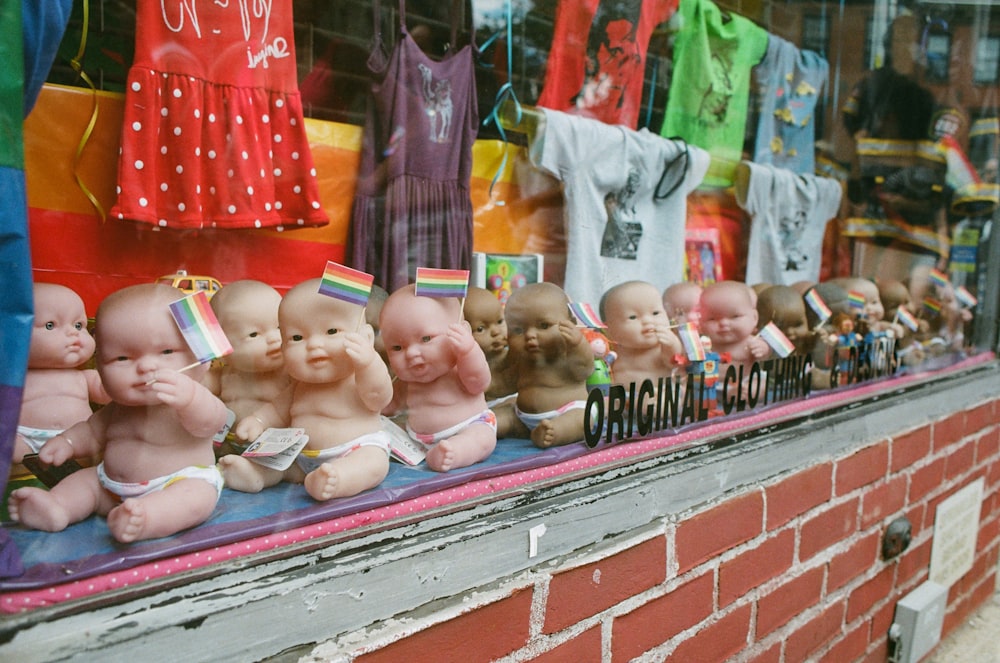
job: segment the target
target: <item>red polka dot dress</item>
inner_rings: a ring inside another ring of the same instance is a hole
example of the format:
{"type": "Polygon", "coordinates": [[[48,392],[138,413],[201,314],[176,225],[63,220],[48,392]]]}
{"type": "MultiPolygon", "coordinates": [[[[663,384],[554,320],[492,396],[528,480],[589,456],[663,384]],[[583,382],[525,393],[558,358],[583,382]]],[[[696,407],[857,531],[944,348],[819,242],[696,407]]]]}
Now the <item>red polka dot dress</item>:
{"type": "Polygon", "coordinates": [[[111,216],[168,228],[288,228],[324,225],[329,219],[320,204],[314,166],[306,135],[296,77],[291,0],[260,3],[247,0],[216,2],[138,0],[135,56],[127,81],[117,195],[111,216]]]}

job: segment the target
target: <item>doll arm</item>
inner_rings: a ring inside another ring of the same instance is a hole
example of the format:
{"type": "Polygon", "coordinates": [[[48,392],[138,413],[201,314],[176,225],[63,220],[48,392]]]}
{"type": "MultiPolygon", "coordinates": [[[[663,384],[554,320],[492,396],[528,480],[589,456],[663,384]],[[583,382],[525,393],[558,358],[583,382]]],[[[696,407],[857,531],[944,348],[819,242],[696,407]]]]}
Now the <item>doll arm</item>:
{"type": "Polygon", "coordinates": [[[748,339],[747,348],[751,357],[756,360],[764,359],[770,355],[771,349],[767,342],[757,336],[752,336],[748,339]]]}
{"type": "Polygon", "coordinates": [[[471,330],[467,322],[457,322],[449,325],[448,337],[454,351],[456,359],[456,368],[459,379],[466,391],[471,394],[482,394],[489,388],[491,381],[491,371],[484,354],[472,335],[471,330]]]}
{"type": "Polygon", "coordinates": [[[593,351],[586,337],[575,324],[567,320],[560,320],[559,325],[559,330],[565,344],[566,353],[565,358],[567,367],[574,379],[579,380],[585,380],[592,374],[594,366],[593,358],[593,351]]]}
{"type": "Polygon", "coordinates": [[[385,365],[375,350],[368,338],[358,333],[347,333],[344,339],[345,351],[355,366],[355,380],[358,396],[367,409],[373,412],[380,412],[389,405],[393,397],[393,387],[391,378],[385,365]]]}
{"type": "Polygon", "coordinates": [[[293,396],[293,385],[289,385],[272,401],[260,407],[250,415],[242,418],[236,425],[233,432],[239,440],[251,441],[259,437],[268,428],[286,426],[290,421],[290,409],[293,396]]]}
{"type": "Polygon", "coordinates": [[[102,412],[97,412],[86,420],[73,425],[68,429],[48,440],[42,447],[38,454],[41,461],[51,466],[59,466],[72,458],[92,458],[97,456],[102,449],[106,424],[102,412]]]}
{"type": "Polygon", "coordinates": [[[199,382],[178,371],[162,370],[156,373],[155,379],[150,386],[162,403],[175,410],[182,426],[192,435],[196,437],[212,436],[222,428],[226,421],[227,415],[226,408],[222,401],[199,382]]]}
{"type": "Polygon", "coordinates": [[[84,375],[88,389],[88,394],[89,400],[93,403],[104,405],[111,402],[111,398],[104,388],[99,373],[93,369],[84,369],[84,375]]]}
{"type": "Polygon", "coordinates": [[[657,330],[657,336],[661,351],[660,356],[661,358],[660,363],[664,366],[670,367],[676,365],[675,356],[683,353],[683,346],[678,336],[668,327],[664,326],[657,330]]]}

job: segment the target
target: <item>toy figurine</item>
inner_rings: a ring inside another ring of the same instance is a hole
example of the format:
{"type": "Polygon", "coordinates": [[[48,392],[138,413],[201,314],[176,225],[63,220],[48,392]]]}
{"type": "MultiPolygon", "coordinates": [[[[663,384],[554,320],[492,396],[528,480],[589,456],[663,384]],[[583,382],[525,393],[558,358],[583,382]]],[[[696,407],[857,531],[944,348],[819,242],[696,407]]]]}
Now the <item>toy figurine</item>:
{"type": "Polygon", "coordinates": [[[916,318],[912,309],[909,289],[902,281],[891,279],[879,280],[877,285],[885,313],[885,319],[900,323],[902,332],[896,342],[897,354],[902,365],[908,367],[914,367],[923,362],[925,358],[923,347],[916,339],[921,329],[926,333],[929,327],[927,321],[916,318]]]}
{"type": "Polygon", "coordinates": [[[211,438],[226,423],[226,406],[199,382],[209,366],[193,363],[195,358],[172,316],[168,305],[179,298],[178,290],[158,283],[129,286],[106,297],[96,313],[97,369],[112,401],[89,417],[48,441],[39,452],[41,462],[58,466],[74,457],[104,456],[101,464],[70,474],[48,492],[29,486],[11,492],[9,508],[12,519],[37,530],[58,531],[95,513],[106,516],[111,535],[120,542],[163,537],[204,522],[212,514],[223,487],[222,476],[216,467],[211,438]]]}
{"type": "Polygon", "coordinates": [[[519,422],[518,433],[528,436],[537,447],[546,448],[584,440],[585,411],[588,394],[586,383],[594,368],[593,352],[586,337],[575,323],[566,293],[555,284],[543,282],[527,285],[512,292],[506,306],[510,352],[515,363],[518,379],[518,394],[515,407],[519,422]]]}
{"type": "MultiPolygon", "coordinates": [[[[209,302],[234,351],[211,369],[204,383],[234,412],[237,423],[277,397],[290,383],[285,371],[277,313],[282,297],[274,288],[263,282],[251,280],[239,280],[223,286],[209,302]]],[[[220,453],[241,451],[230,442],[219,449],[220,453]]]]}
{"type": "Polygon", "coordinates": [[[406,385],[406,428],[411,438],[425,448],[428,468],[441,472],[468,466],[486,459],[495,449],[497,437],[497,418],[487,405],[485,394],[491,383],[490,367],[483,351],[475,339],[468,323],[464,320],[456,298],[418,296],[412,284],[392,293],[386,301],[381,314],[382,331],[391,365],[396,377],[406,385]]]}
{"type": "Polygon", "coordinates": [[[701,320],[700,331],[711,339],[714,350],[720,354],[728,354],[732,364],[748,364],[767,357],[772,351],[764,340],[754,335],[757,329],[758,317],[755,294],[751,288],[743,283],[734,281],[720,281],[706,287],[703,292],[700,301],[701,320]]]}
{"type": "Polygon", "coordinates": [[[374,349],[372,328],[363,321],[362,306],[319,293],[321,279],[311,279],[298,284],[286,293],[278,309],[285,369],[291,379],[290,385],[277,397],[238,423],[234,431],[239,439],[250,441],[257,439],[267,428],[303,428],[309,440],[291,466],[284,470],[273,469],[236,455],[223,456],[219,461],[227,486],[243,492],[256,492],[280,482],[304,483],[307,494],[319,501],[351,496],[379,485],[389,471],[389,436],[382,428],[380,412],[392,398],[392,385],[388,370],[374,349]]]}
{"type": "Polygon", "coordinates": [[[105,404],[110,400],[95,369],[79,369],[94,355],[95,341],[87,330],[87,319],[83,302],[77,293],[66,286],[37,282],[33,287],[35,313],[29,348],[28,362],[12,463],[20,463],[26,454],[39,452],[45,442],[74,424],[87,419],[93,413],[91,403],[105,404]]]}
{"type": "Polygon", "coordinates": [[[659,378],[670,376],[679,365],[674,360],[675,356],[683,352],[681,341],[670,328],[670,321],[664,308],[659,290],[651,284],[643,281],[630,281],[611,287],[603,296],[600,303],[600,315],[608,327],[607,332],[617,356],[611,368],[612,382],[628,386],[634,382],[637,386],[649,378],[655,385],[659,378]]]}
{"type": "Polygon", "coordinates": [[[700,315],[698,307],[703,287],[693,282],[679,282],[668,287],[663,291],[662,302],[671,324],[677,326],[687,322],[691,322],[698,326],[700,321],[700,315]]]}
{"type": "Polygon", "coordinates": [[[759,292],[757,304],[758,324],[761,328],[773,321],[795,347],[795,353],[804,354],[811,351],[817,335],[810,329],[807,321],[806,306],[802,296],[791,286],[773,285],[759,292]]]}
{"type": "Polygon", "coordinates": [[[592,350],[594,367],[586,382],[588,390],[597,388],[606,398],[609,394],[610,388],[613,381],[611,373],[611,367],[617,357],[617,353],[611,349],[611,341],[602,330],[586,327],[580,327],[592,350]]]}

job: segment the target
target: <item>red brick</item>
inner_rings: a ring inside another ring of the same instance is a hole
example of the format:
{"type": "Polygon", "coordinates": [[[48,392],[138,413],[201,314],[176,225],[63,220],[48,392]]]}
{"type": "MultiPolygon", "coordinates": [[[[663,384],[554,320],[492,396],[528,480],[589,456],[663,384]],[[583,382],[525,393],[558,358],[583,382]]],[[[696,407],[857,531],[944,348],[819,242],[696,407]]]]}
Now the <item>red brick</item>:
{"type": "Polygon", "coordinates": [[[976,463],[979,464],[989,463],[1000,459],[1000,435],[990,433],[980,436],[977,440],[976,463]]]}
{"type": "Polygon", "coordinates": [[[877,640],[873,638],[873,642],[877,643],[876,647],[865,656],[859,663],[886,663],[889,654],[888,649],[888,640],[887,635],[883,634],[881,638],[877,640]]]}
{"type": "Polygon", "coordinates": [[[829,508],[803,523],[801,527],[799,556],[801,560],[805,561],[834,544],[848,537],[858,530],[858,512],[859,500],[855,498],[842,504],[829,508]]]}
{"type": "Polygon", "coordinates": [[[965,413],[960,411],[932,424],[932,439],[933,449],[937,451],[962,439],[965,435],[965,413]]]}
{"type": "Polygon", "coordinates": [[[965,424],[967,434],[974,434],[997,423],[994,407],[996,402],[990,401],[966,411],[965,424]]]}
{"type": "Polygon", "coordinates": [[[794,556],[794,530],[787,529],[756,547],[742,553],[737,557],[721,564],[719,570],[719,607],[724,607],[735,601],[751,589],[779,575],[791,567],[794,556]]]}
{"type": "Polygon", "coordinates": [[[975,445],[974,441],[969,441],[952,449],[946,457],[946,465],[945,474],[947,480],[955,479],[967,473],[972,469],[975,458],[975,445]]]}
{"type": "Polygon", "coordinates": [[[913,465],[923,458],[929,455],[931,450],[931,429],[928,425],[906,433],[893,439],[891,447],[892,457],[891,472],[897,473],[913,465]]]}
{"type": "Polygon", "coordinates": [[[747,659],[745,663],[780,663],[782,644],[781,642],[777,642],[762,652],[747,659]]]}
{"type": "Polygon", "coordinates": [[[981,522],[977,540],[976,550],[978,552],[983,550],[990,546],[1000,533],[1000,520],[994,519],[984,520],[981,513],[981,522]]]}
{"type": "Polygon", "coordinates": [[[877,532],[868,535],[853,544],[846,552],[837,555],[830,559],[827,583],[827,594],[849,583],[856,578],[864,575],[879,561],[881,541],[881,534],[877,532]]]}
{"type": "Polygon", "coordinates": [[[948,636],[955,628],[959,626],[967,620],[977,606],[973,604],[970,598],[966,597],[956,601],[949,601],[949,610],[946,612],[941,636],[942,640],[948,636]]]}
{"type": "Polygon", "coordinates": [[[803,661],[810,660],[811,655],[833,639],[842,632],[844,620],[844,607],[843,602],[838,602],[826,608],[818,615],[796,629],[788,636],[785,648],[785,660],[790,661],[803,661]]]}
{"type": "Polygon", "coordinates": [[[602,659],[602,647],[601,626],[595,626],[557,647],[530,660],[534,663],[564,663],[569,660],[578,663],[600,663],[602,659]]]}
{"type": "Polygon", "coordinates": [[[895,618],[895,609],[897,601],[903,596],[903,592],[896,592],[894,596],[888,597],[889,601],[875,612],[870,621],[870,630],[869,635],[871,643],[877,642],[881,639],[886,639],[889,630],[895,618]]]}
{"type": "Polygon", "coordinates": [[[915,540],[922,534],[923,530],[924,512],[926,508],[926,504],[922,503],[918,503],[905,511],[904,516],[910,521],[912,528],[912,536],[915,540]]]}
{"type": "Polygon", "coordinates": [[[945,458],[940,458],[933,461],[927,465],[916,470],[910,475],[910,484],[908,496],[909,503],[914,503],[923,499],[934,490],[940,486],[943,482],[945,466],[945,458]]]}
{"type": "Polygon", "coordinates": [[[895,569],[889,564],[873,577],[859,586],[850,593],[848,600],[847,622],[851,622],[861,616],[870,612],[888,597],[893,589],[895,569]]]}
{"type": "Polygon", "coordinates": [[[680,574],[705,561],[760,534],[763,529],[763,496],[759,491],[755,491],[750,493],[730,499],[706,511],[699,513],[680,523],[675,536],[676,550],[680,574]]]}
{"type": "Polygon", "coordinates": [[[784,624],[797,615],[818,602],[821,596],[824,573],[822,568],[814,568],[788,581],[775,590],[758,600],[757,631],[756,636],[758,640],[762,638],[784,624]]]}
{"type": "Polygon", "coordinates": [[[773,530],[811,509],[829,500],[832,494],[833,476],[833,463],[824,463],[795,474],[773,485],[766,488],[767,506],[767,529],[773,530]]]}
{"type": "Polygon", "coordinates": [[[870,484],[885,476],[888,468],[889,450],[889,441],[883,441],[837,461],[835,475],[835,495],[843,495],[863,486],[870,484]]]}
{"type": "Polygon", "coordinates": [[[986,478],[987,486],[992,487],[997,486],[1000,482],[1000,461],[995,461],[990,464],[988,469],[986,478]]]}
{"type": "Polygon", "coordinates": [[[911,545],[903,554],[899,560],[897,577],[896,582],[898,587],[905,588],[913,579],[921,579],[922,574],[928,574],[933,540],[929,539],[918,545],[911,545]]]}
{"type": "Polygon", "coordinates": [[[679,586],[666,595],[650,601],[630,612],[615,618],[612,625],[612,660],[629,660],[650,649],[667,641],[679,633],[709,618],[713,612],[714,574],[710,572],[679,586]]]}
{"type": "Polygon", "coordinates": [[[747,647],[751,613],[751,605],[746,605],[735,610],[681,641],[675,650],[663,660],[681,663],[714,663],[727,660],[747,647]]]}
{"type": "Polygon", "coordinates": [[[666,545],[664,537],[657,537],[593,563],[571,569],[554,575],[550,582],[543,632],[554,633],[653,587],[664,581],[666,576],[666,545]]]}
{"type": "Polygon", "coordinates": [[[532,599],[532,590],[519,590],[508,597],[494,603],[478,608],[446,622],[436,625],[393,643],[382,649],[362,655],[353,660],[357,663],[395,663],[399,661],[437,663],[446,660],[460,660],[464,663],[476,661],[491,661],[506,655],[524,646],[529,639],[529,622],[532,599]],[[476,637],[476,647],[470,647],[470,634],[488,634],[490,637],[476,637]]]}
{"type": "Polygon", "coordinates": [[[906,502],[907,478],[903,475],[898,475],[887,481],[875,486],[867,490],[862,496],[861,529],[863,530],[902,510],[906,502]]]}

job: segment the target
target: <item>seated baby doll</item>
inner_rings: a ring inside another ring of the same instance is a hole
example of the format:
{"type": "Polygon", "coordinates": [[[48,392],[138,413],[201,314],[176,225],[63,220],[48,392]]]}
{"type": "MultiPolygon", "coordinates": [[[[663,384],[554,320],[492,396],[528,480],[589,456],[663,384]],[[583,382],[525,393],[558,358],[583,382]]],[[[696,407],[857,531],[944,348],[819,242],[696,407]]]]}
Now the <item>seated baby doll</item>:
{"type": "Polygon", "coordinates": [[[689,321],[699,328],[700,316],[698,307],[703,287],[693,282],[680,282],[667,287],[664,291],[662,297],[662,303],[671,324],[676,327],[689,321]]]}
{"type": "Polygon", "coordinates": [[[917,335],[922,329],[925,334],[929,328],[927,321],[916,318],[912,309],[909,289],[902,281],[891,279],[884,279],[877,282],[881,301],[883,303],[886,319],[900,324],[902,332],[896,343],[898,357],[902,365],[910,367],[918,365],[924,361],[925,355],[923,348],[917,340],[917,335]],[[904,315],[909,313],[916,324],[909,326],[901,322],[901,308],[904,315]]]}
{"type": "Polygon", "coordinates": [[[304,483],[307,494],[319,501],[351,496],[379,485],[389,471],[389,437],[382,427],[380,412],[392,398],[392,385],[388,370],[374,349],[372,328],[363,321],[362,306],[319,293],[321,279],[310,279],[295,286],[283,297],[278,310],[285,369],[291,379],[288,387],[272,401],[241,420],[234,430],[238,439],[253,441],[268,428],[303,428],[309,441],[291,466],[284,470],[269,468],[237,455],[224,456],[218,460],[227,486],[243,492],[256,492],[280,482],[304,483]]]}
{"type": "Polygon", "coordinates": [[[603,296],[600,303],[600,314],[607,326],[607,333],[612,342],[616,356],[611,368],[612,383],[626,385],[634,383],[638,385],[649,378],[655,385],[659,378],[669,376],[678,365],[674,358],[683,352],[681,341],[670,328],[670,322],[658,289],[650,283],[639,281],[630,281],[612,287],[603,296]]]}
{"type": "MultiPolygon", "coordinates": [[[[223,286],[211,299],[210,304],[226,336],[233,348],[233,352],[211,369],[204,383],[232,410],[236,417],[234,425],[277,397],[290,383],[285,371],[277,313],[282,297],[274,288],[263,282],[251,280],[239,280],[223,286]]],[[[242,451],[230,442],[217,449],[222,453],[238,453],[242,451]]]]}
{"type": "Polygon", "coordinates": [[[507,325],[503,315],[503,307],[496,295],[487,289],[469,286],[462,313],[471,327],[473,336],[485,354],[491,373],[491,382],[486,392],[487,405],[493,410],[498,420],[498,430],[510,430],[515,420],[513,405],[516,394],[516,376],[513,365],[510,359],[507,338],[507,325]]]}
{"type": "Polygon", "coordinates": [[[811,351],[815,342],[816,334],[810,329],[807,321],[806,306],[802,297],[793,287],[782,285],[773,285],[759,292],[757,304],[758,326],[762,328],[772,321],[780,329],[794,346],[796,354],[805,354],[811,351]]]}
{"type": "Polygon", "coordinates": [[[199,382],[209,367],[198,363],[170,313],[169,304],[182,296],[178,290],[158,283],[129,286],[106,297],[96,313],[97,369],[112,401],[86,419],[46,442],[39,454],[41,462],[58,466],[73,457],[91,457],[103,453],[101,464],[72,473],[49,491],[27,486],[11,492],[9,509],[12,519],[34,529],[58,531],[95,513],[106,516],[111,535],[121,543],[166,536],[203,522],[211,516],[223,487],[222,477],[215,465],[212,437],[226,422],[226,406],[199,382]]]}
{"type": "Polygon", "coordinates": [[[584,440],[585,411],[588,394],[586,383],[594,368],[593,351],[587,338],[576,325],[566,293],[553,283],[543,282],[527,285],[513,291],[506,304],[509,347],[518,377],[518,393],[515,408],[519,424],[511,436],[528,436],[540,449],[584,440]]]}
{"type": "Polygon", "coordinates": [[[714,351],[722,355],[728,355],[732,364],[748,364],[767,357],[772,351],[764,340],[756,336],[758,317],[756,306],[757,297],[751,288],[744,283],[733,281],[720,281],[705,287],[701,297],[699,307],[701,314],[701,332],[711,339],[714,351]]]}
{"type": "Polygon", "coordinates": [[[382,333],[393,372],[406,388],[406,428],[411,438],[425,448],[428,468],[441,472],[471,465],[487,458],[495,449],[497,438],[497,418],[487,405],[485,394],[491,383],[490,369],[485,355],[474,338],[468,323],[463,320],[458,299],[418,296],[412,284],[392,293],[386,301],[381,314],[382,333]]]}
{"type": "Polygon", "coordinates": [[[83,302],[77,293],[65,286],[46,283],[35,283],[33,289],[35,314],[30,341],[27,367],[12,463],[20,463],[26,454],[38,453],[46,441],[73,425],[90,417],[93,412],[91,403],[105,404],[110,400],[102,387],[99,375],[95,369],[79,369],[94,355],[95,341],[87,330],[87,319],[83,302]]]}

